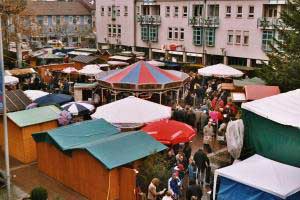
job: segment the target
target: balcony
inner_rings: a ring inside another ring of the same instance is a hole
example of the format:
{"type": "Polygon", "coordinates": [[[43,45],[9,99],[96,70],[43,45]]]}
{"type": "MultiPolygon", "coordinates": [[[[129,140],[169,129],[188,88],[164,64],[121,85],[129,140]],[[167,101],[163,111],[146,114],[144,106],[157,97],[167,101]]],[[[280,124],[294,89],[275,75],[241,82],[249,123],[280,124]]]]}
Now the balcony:
{"type": "Polygon", "coordinates": [[[137,19],[138,22],[143,25],[151,24],[152,25],[160,25],[161,23],[161,19],[160,15],[140,15],[142,16],[138,16],[137,19]]]}
{"type": "Polygon", "coordinates": [[[282,28],[283,26],[282,20],[278,18],[271,18],[263,17],[258,19],[257,26],[262,29],[275,29],[275,27],[277,27],[282,28]]]}
{"type": "Polygon", "coordinates": [[[215,28],[219,27],[220,21],[219,22],[219,17],[217,16],[210,16],[206,18],[202,17],[203,16],[197,17],[194,16],[189,18],[189,25],[196,27],[215,27],[215,28]]]}

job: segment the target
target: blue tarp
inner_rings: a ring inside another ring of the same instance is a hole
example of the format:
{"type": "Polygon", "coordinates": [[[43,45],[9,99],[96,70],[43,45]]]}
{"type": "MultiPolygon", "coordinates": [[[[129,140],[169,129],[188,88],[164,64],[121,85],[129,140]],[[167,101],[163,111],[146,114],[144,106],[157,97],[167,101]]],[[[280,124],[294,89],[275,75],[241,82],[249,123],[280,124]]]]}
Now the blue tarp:
{"type": "Polygon", "coordinates": [[[48,95],[41,97],[35,100],[34,102],[38,104],[38,106],[53,105],[62,105],[69,102],[73,101],[75,99],[72,96],[63,94],[48,94],[48,95]]]}
{"type": "MultiPolygon", "coordinates": [[[[243,184],[224,177],[220,176],[220,185],[219,190],[217,193],[217,200],[282,200],[282,198],[273,195],[255,188],[248,186],[243,184]]],[[[287,200],[300,200],[300,192],[298,192],[288,197],[287,200]]]]}

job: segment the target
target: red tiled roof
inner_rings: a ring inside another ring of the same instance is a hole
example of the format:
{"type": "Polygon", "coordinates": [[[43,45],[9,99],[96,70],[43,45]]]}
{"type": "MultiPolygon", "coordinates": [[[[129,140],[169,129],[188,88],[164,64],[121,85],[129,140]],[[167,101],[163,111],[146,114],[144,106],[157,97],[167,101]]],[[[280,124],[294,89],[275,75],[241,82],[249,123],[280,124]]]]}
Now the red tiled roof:
{"type": "Polygon", "coordinates": [[[56,15],[61,16],[72,15],[70,16],[79,15],[91,15],[90,11],[82,4],[81,3],[76,1],[70,2],[49,1],[28,1],[26,8],[23,12],[24,15],[47,16],[45,15],[54,16],[56,15]]]}
{"type": "Polygon", "coordinates": [[[278,86],[274,86],[256,85],[246,85],[245,88],[246,100],[255,100],[260,99],[271,96],[276,95],[280,93],[280,90],[278,86]]]}

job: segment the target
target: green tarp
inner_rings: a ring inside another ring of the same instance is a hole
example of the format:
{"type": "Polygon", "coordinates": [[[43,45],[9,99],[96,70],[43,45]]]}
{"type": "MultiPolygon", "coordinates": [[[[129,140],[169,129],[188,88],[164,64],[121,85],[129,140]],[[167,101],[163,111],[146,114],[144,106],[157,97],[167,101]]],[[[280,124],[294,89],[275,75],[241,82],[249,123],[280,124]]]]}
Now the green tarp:
{"type": "Polygon", "coordinates": [[[58,119],[60,111],[60,109],[55,106],[43,106],[45,107],[40,107],[26,110],[8,113],[7,115],[10,120],[11,120],[20,127],[24,127],[36,124],[38,124],[54,120],[58,119]]]}
{"type": "Polygon", "coordinates": [[[244,149],[243,147],[242,157],[247,157],[252,155],[256,153],[273,160],[294,166],[300,167],[300,129],[290,126],[283,125],[260,116],[252,112],[243,109],[243,120],[245,128],[244,149]]]}
{"type": "Polygon", "coordinates": [[[141,131],[122,133],[115,127],[103,119],[99,119],[97,120],[91,120],[62,127],[41,133],[33,134],[33,137],[36,142],[46,142],[54,145],[65,153],[71,153],[72,150],[77,149],[84,149],[109,169],[112,169],[140,159],[159,151],[166,149],[166,146],[163,145],[155,140],[146,133],[141,131]]]}
{"type": "Polygon", "coordinates": [[[236,79],[233,80],[233,85],[237,87],[243,87],[247,85],[264,85],[266,84],[265,81],[264,81],[261,79],[257,77],[255,77],[250,79],[248,78],[240,80],[236,79]]]}

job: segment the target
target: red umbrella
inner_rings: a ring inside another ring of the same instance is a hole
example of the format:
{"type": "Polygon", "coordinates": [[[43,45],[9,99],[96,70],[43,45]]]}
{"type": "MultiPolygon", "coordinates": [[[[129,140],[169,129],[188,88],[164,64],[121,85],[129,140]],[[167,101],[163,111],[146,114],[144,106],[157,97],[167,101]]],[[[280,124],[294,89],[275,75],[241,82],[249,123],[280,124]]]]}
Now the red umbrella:
{"type": "Polygon", "coordinates": [[[191,141],[196,134],[195,130],[190,126],[184,123],[178,121],[172,120],[163,120],[159,121],[150,123],[143,128],[141,130],[146,132],[160,142],[167,145],[174,145],[179,143],[183,143],[191,141]]]}

